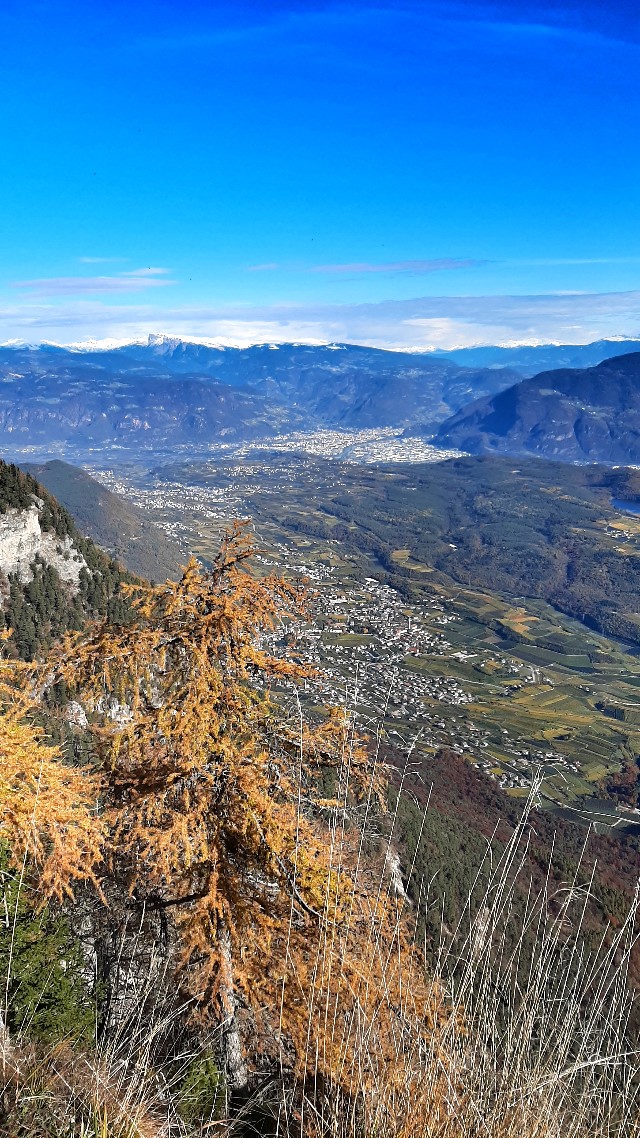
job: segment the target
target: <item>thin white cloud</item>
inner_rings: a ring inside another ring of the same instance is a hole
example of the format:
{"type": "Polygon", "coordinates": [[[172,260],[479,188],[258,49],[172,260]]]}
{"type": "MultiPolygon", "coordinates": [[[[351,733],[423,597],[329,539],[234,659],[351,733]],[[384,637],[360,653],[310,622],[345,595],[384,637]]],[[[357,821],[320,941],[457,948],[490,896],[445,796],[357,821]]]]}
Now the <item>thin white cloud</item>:
{"type": "Polygon", "coordinates": [[[612,336],[640,336],[640,291],[564,295],[423,297],[408,300],[352,305],[294,305],[250,306],[246,305],[173,307],[151,304],[108,303],[88,298],[65,302],[64,296],[46,302],[35,300],[0,309],[0,342],[18,339],[34,342],[49,340],[66,343],[106,337],[137,338],[156,331],[178,336],[220,339],[237,344],[307,340],[323,342],[340,341],[366,344],[382,348],[413,349],[446,348],[484,344],[559,342],[583,343],[612,336]]]}
{"type": "Polygon", "coordinates": [[[230,20],[216,8],[214,20],[209,22],[201,17],[193,27],[186,25],[182,31],[173,28],[169,34],[153,31],[132,41],[134,50],[177,53],[201,50],[243,48],[250,42],[258,43],[267,38],[284,48],[292,38],[299,48],[301,40],[317,51],[319,46],[318,38],[324,30],[342,29],[349,26],[357,28],[375,21],[383,24],[393,17],[385,4],[355,3],[350,0],[322,0],[318,3],[306,0],[306,3],[272,6],[258,12],[254,18],[246,11],[239,19],[236,11],[230,20]]]}
{"type": "Polygon", "coordinates": [[[154,267],[150,266],[124,272],[119,275],[126,277],[150,277],[166,275],[170,273],[170,269],[162,267],[154,267]]]}
{"type": "Polygon", "coordinates": [[[380,273],[401,274],[428,274],[436,272],[480,267],[488,263],[487,261],[468,258],[438,258],[426,260],[417,259],[391,262],[381,262],[377,263],[363,262],[342,263],[321,265],[312,267],[310,271],[318,273],[341,274],[351,273],[360,274],[380,273]]]}
{"type": "MultiPolygon", "coordinates": [[[[615,11],[615,5],[579,3],[572,5],[552,3],[534,3],[515,5],[507,0],[486,3],[481,0],[443,0],[432,5],[426,18],[433,24],[450,25],[455,31],[458,39],[477,44],[479,33],[492,38],[502,47],[509,41],[528,45],[537,41],[542,46],[556,43],[561,46],[568,41],[578,44],[585,49],[601,50],[606,47],[626,49],[636,49],[638,45],[638,24],[631,20],[627,9],[615,11]]],[[[416,14],[419,10],[416,4],[410,9],[416,14]]]]}
{"type": "MultiPolygon", "coordinates": [[[[303,271],[314,273],[339,275],[344,274],[358,275],[363,274],[400,274],[417,275],[480,267],[490,262],[472,258],[435,258],[433,259],[411,259],[398,261],[376,262],[345,262],[306,266],[303,271]]],[[[248,266],[249,272],[260,272],[281,270],[288,268],[278,261],[248,266]]],[[[293,265],[289,267],[299,272],[300,265],[293,265]]]]}
{"type": "Polygon", "coordinates": [[[246,11],[242,19],[216,11],[215,24],[202,19],[198,24],[170,34],[153,31],[133,42],[136,50],[177,52],[242,47],[249,41],[259,42],[267,37],[282,44],[293,38],[296,44],[312,42],[307,32],[314,32],[313,49],[318,50],[318,40],[323,31],[372,26],[397,28],[400,22],[406,27],[453,28],[458,42],[462,36],[476,44],[480,33],[501,40],[508,38],[527,41],[573,41],[597,49],[607,46],[635,47],[638,41],[638,26],[628,6],[585,2],[570,4],[533,2],[514,4],[508,0],[429,0],[403,0],[402,4],[390,3],[386,0],[329,0],[319,3],[307,3],[271,6],[252,18],[246,11]]]}
{"type": "Polygon", "coordinates": [[[83,264],[112,264],[126,262],[129,258],[121,257],[84,256],[81,256],[76,259],[83,264]]]}
{"type": "Polygon", "coordinates": [[[629,256],[627,257],[553,258],[519,259],[507,260],[501,263],[510,267],[550,267],[604,265],[627,265],[640,263],[640,256],[629,256]]]}
{"type": "Polygon", "coordinates": [[[118,275],[80,276],[63,276],[47,278],[41,278],[12,282],[10,287],[23,290],[39,296],[79,296],[87,294],[107,294],[120,293],[125,294],[144,290],[148,288],[168,286],[177,282],[163,277],[159,278],[156,274],[169,271],[162,269],[147,269],[118,275]]]}

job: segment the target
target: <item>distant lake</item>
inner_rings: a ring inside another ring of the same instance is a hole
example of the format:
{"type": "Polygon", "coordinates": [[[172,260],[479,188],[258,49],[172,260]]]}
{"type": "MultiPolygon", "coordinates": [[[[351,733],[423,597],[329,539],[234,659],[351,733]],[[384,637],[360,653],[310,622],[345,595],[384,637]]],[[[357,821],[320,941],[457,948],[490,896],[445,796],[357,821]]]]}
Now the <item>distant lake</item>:
{"type": "Polygon", "coordinates": [[[617,499],[612,499],[611,504],[613,508],[623,512],[635,515],[640,515],[640,502],[634,502],[617,499]]]}

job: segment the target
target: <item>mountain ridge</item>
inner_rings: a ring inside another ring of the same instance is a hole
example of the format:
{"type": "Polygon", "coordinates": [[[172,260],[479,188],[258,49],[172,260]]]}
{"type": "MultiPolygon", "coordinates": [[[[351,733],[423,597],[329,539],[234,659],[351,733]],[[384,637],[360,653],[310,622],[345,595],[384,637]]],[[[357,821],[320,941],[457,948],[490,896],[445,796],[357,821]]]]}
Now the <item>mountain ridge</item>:
{"type": "Polygon", "coordinates": [[[631,337],[614,337],[591,342],[583,345],[554,343],[527,345],[492,345],[453,349],[436,355],[442,354],[464,366],[508,367],[519,372],[526,377],[543,371],[567,367],[573,368],[593,366],[606,359],[640,350],[640,339],[631,337]]]}
{"type": "Polygon", "coordinates": [[[247,343],[223,337],[186,336],[167,333],[149,333],[144,336],[129,338],[108,337],[67,343],[45,340],[32,342],[15,339],[0,344],[0,349],[57,350],[78,353],[110,352],[135,348],[150,349],[161,356],[179,347],[207,348],[222,352],[266,348],[273,350],[289,347],[312,347],[339,350],[347,348],[363,348],[392,355],[401,355],[450,360],[463,366],[482,367],[511,367],[526,375],[558,367],[592,366],[606,358],[640,349],[640,336],[615,336],[581,344],[573,344],[554,341],[533,343],[526,341],[503,344],[479,344],[461,347],[444,348],[417,346],[400,349],[378,347],[352,342],[325,341],[315,338],[292,341],[259,340],[247,343]]]}
{"type": "Polygon", "coordinates": [[[79,529],[102,549],[135,575],[152,581],[161,581],[167,578],[177,579],[188,556],[176,543],[170,542],[163,532],[140,510],[98,482],[82,469],[57,459],[46,463],[24,463],[22,468],[44,486],[71,515],[79,529]]]}
{"type": "MultiPolygon", "coordinates": [[[[445,354],[396,352],[356,345],[265,344],[243,349],[213,347],[169,337],[155,337],[145,343],[82,351],[53,346],[0,348],[0,445],[8,455],[24,460],[56,457],[84,458],[97,452],[155,456],[178,448],[207,450],[208,446],[274,438],[281,434],[322,429],[349,430],[396,428],[408,435],[421,434],[443,438],[443,422],[451,429],[459,424],[455,417],[482,399],[486,401],[515,386],[522,378],[523,359],[515,360],[520,370],[505,363],[464,367],[445,354]]],[[[618,341],[616,359],[625,359],[630,342],[618,341]]],[[[635,461],[618,448],[615,461],[635,461]]],[[[611,345],[604,341],[589,348],[596,353],[611,345]]],[[[596,460],[613,461],[608,455],[597,453],[596,460]]],[[[456,448],[469,451],[473,447],[455,443],[456,448]]]]}
{"type": "Polygon", "coordinates": [[[553,370],[522,380],[492,397],[476,400],[441,424],[434,437],[436,445],[454,446],[476,455],[493,454],[531,455],[543,458],[574,462],[595,462],[630,465],[640,462],[640,351],[611,358],[591,368],[553,370]]]}
{"type": "Polygon", "coordinates": [[[515,372],[462,368],[452,362],[348,345],[323,347],[299,345],[263,346],[250,349],[219,349],[164,340],[161,345],[129,346],[108,351],[74,352],[59,348],[0,348],[0,445],[15,455],[46,454],[47,448],[76,452],[117,448],[139,453],[174,447],[265,438],[286,432],[324,428],[406,427],[426,422],[435,429],[439,422],[474,396],[495,392],[517,376],[515,372]]]}

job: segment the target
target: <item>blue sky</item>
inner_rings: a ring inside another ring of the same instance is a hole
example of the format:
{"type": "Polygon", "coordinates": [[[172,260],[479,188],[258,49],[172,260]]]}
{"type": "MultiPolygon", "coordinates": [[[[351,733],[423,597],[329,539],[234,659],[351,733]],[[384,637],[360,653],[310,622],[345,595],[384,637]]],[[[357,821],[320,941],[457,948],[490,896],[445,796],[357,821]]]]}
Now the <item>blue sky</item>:
{"type": "Polygon", "coordinates": [[[342,0],[137,3],[5,0],[0,18],[3,53],[0,106],[0,339],[70,341],[163,332],[241,342],[298,338],[351,340],[387,346],[432,346],[557,339],[579,343],[603,335],[640,335],[640,5],[615,2],[476,3],[472,0],[342,0]]]}

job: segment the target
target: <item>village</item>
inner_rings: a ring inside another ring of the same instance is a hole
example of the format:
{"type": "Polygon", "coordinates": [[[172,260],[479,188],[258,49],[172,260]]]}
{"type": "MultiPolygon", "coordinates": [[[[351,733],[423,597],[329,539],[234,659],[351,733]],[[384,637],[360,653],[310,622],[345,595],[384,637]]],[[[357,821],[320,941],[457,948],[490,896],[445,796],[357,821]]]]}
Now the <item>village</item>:
{"type": "MultiPolygon", "coordinates": [[[[299,698],[308,709],[334,705],[349,706],[362,730],[377,733],[404,752],[417,748],[426,756],[447,745],[463,754],[508,792],[526,793],[539,772],[579,775],[580,763],[557,750],[525,740],[505,728],[491,729],[484,724],[483,701],[488,675],[499,680],[500,699],[509,700],[526,686],[554,683],[541,669],[502,653],[452,643],[446,632],[460,622],[460,616],[436,593],[412,605],[395,589],[374,577],[339,573],[340,552],[336,543],[328,540],[326,553],[320,556],[305,539],[294,543],[261,531],[258,535],[263,551],[255,558],[261,572],[280,571],[305,581],[312,597],[308,621],[285,626],[265,637],[264,646],[275,654],[292,655],[317,673],[305,683],[299,698]],[[466,679],[451,673],[457,665],[475,678],[466,679]]],[[[92,469],[93,477],[146,512],[185,552],[194,547],[194,538],[203,531],[221,533],[234,517],[247,516],[247,482],[253,495],[260,492],[262,464],[240,457],[224,466],[224,479],[215,483],[215,463],[200,464],[198,482],[163,476],[141,479],[117,469],[92,469]]],[[[295,477],[289,464],[270,470],[282,486],[295,477]]]]}

